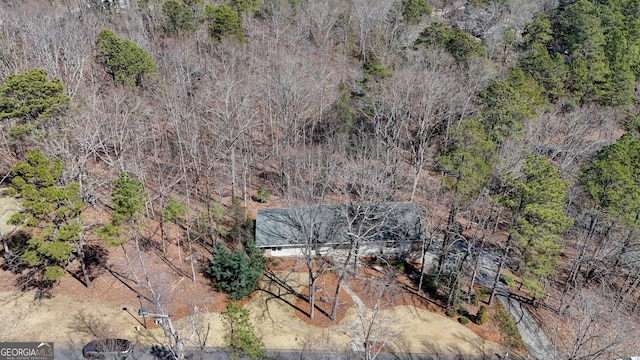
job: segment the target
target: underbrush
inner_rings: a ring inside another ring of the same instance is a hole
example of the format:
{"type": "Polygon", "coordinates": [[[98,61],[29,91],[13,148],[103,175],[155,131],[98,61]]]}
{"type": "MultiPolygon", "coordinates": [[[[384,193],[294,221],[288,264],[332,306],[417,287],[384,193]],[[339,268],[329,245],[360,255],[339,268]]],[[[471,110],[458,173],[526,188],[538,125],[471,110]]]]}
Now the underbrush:
{"type": "Polygon", "coordinates": [[[507,311],[498,303],[496,303],[495,308],[496,308],[496,312],[493,319],[497,322],[500,329],[505,338],[505,344],[510,347],[520,350],[524,350],[526,347],[524,342],[517,328],[516,324],[511,317],[507,311]]]}

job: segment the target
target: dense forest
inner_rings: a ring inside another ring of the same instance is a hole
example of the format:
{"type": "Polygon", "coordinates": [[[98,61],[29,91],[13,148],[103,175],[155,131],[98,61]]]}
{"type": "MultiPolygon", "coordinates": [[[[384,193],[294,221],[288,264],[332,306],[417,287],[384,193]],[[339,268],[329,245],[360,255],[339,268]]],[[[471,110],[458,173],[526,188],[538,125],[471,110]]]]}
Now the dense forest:
{"type": "MultiPolygon", "coordinates": [[[[640,118],[637,86],[640,79],[640,1],[636,0],[476,0],[472,1],[376,0],[231,0],[213,3],[207,0],[48,1],[0,2],[0,171],[9,194],[21,198],[24,210],[10,219],[29,235],[4,241],[4,269],[27,274],[19,287],[50,288],[73,267],[81,267],[86,285],[91,286],[90,263],[106,249],[136,240],[147,222],[160,223],[162,248],[176,230],[182,232],[184,252],[196,247],[224,253],[218,242],[230,249],[246,247],[248,256],[235,252],[236,258],[252,258],[250,219],[245,208],[253,202],[273,202],[290,207],[340,203],[363,206],[389,201],[412,201],[424,210],[425,232],[441,239],[439,265],[427,275],[439,278],[453,242],[464,241],[468,248],[488,248],[500,255],[499,270],[518,279],[515,286],[533,304],[554,314],[545,326],[562,358],[591,359],[631,354],[625,342],[639,334],[635,321],[640,313],[640,118]]],[[[458,269],[468,281],[475,275],[471,259],[458,269]]],[[[192,276],[201,271],[191,263],[192,276]]]]}

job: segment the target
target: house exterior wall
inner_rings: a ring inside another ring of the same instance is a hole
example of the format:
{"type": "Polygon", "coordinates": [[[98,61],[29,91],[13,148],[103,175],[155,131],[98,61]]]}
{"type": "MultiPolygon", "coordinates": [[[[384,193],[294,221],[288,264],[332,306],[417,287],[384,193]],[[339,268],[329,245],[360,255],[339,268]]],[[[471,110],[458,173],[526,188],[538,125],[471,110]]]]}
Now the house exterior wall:
{"type": "MultiPolygon", "coordinates": [[[[407,253],[410,252],[412,243],[410,240],[405,242],[395,243],[391,244],[387,243],[369,243],[361,245],[359,249],[359,255],[361,256],[373,254],[388,255],[407,253]]],[[[267,257],[287,257],[304,256],[305,252],[303,247],[271,247],[267,248],[263,248],[263,254],[267,257]]],[[[331,246],[320,247],[319,253],[322,255],[330,254],[337,247],[331,246]]]]}

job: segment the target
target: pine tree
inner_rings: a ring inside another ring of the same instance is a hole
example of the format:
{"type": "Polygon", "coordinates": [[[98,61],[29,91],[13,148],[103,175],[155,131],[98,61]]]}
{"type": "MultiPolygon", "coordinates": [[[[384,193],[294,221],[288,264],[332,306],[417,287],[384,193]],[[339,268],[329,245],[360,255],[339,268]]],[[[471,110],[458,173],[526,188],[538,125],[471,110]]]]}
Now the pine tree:
{"type": "Polygon", "coordinates": [[[244,251],[237,249],[232,252],[226,249],[223,245],[219,244],[212,250],[212,257],[210,260],[210,265],[204,272],[211,278],[214,289],[227,293],[231,299],[238,300],[247,297],[254,291],[258,284],[259,279],[262,277],[266,264],[259,249],[250,241],[244,248],[244,251]]]}
{"type": "Polygon", "coordinates": [[[224,338],[232,353],[232,358],[237,359],[240,354],[252,360],[262,359],[266,359],[266,352],[260,339],[256,336],[253,324],[251,323],[249,310],[230,302],[228,302],[226,311],[221,314],[224,323],[225,331],[224,338]]]}
{"type": "Polygon", "coordinates": [[[174,35],[178,35],[179,31],[191,32],[197,29],[200,21],[200,17],[204,6],[202,0],[179,1],[177,0],[169,0],[163,4],[162,11],[165,18],[165,22],[163,26],[165,32],[174,35]]]}
{"type": "Polygon", "coordinates": [[[74,257],[74,250],[81,236],[82,229],[80,217],[84,204],[79,194],[80,185],[76,182],[65,185],[60,184],[63,167],[61,161],[54,161],[46,157],[39,150],[28,152],[26,161],[17,162],[11,169],[13,191],[9,192],[22,200],[23,210],[10,218],[10,223],[22,226],[31,233],[31,237],[27,242],[22,257],[27,264],[32,267],[42,267],[44,272],[41,280],[54,281],[64,277],[66,268],[74,257]]]}
{"type": "Polygon", "coordinates": [[[96,41],[96,50],[98,54],[98,61],[103,64],[115,83],[122,83],[128,86],[135,87],[152,87],[157,80],[158,72],[158,68],[152,57],[144,50],[131,40],[118,38],[112,31],[105,29],[98,34],[96,41]]]}
{"type": "Polygon", "coordinates": [[[109,246],[118,246],[126,242],[131,234],[127,234],[126,230],[130,230],[135,231],[139,226],[147,198],[147,195],[141,183],[136,180],[131,178],[126,172],[121,172],[119,177],[113,184],[114,187],[112,191],[111,197],[113,205],[113,210],[111,213],[111,220],[109,224],[104,225],[97,230],[99,237],[106,241],[109,246]]]}
{"type": "Polygon", "coordinates": [[[507,174],[503,176],[506,193],[501,199],[501,203],[512,212],[513,218],[510,235],[520,256],[519,260],[523,285],[531,290],[534,299],[542,296],[543,287],[541,282],[555,273],[555,266],[564,247],[564,243],[560,234],[572,224],[572,219],[565,215],[565,202],[568,195],[569,182],[561,178],[559,170],[544,158],[527,155],[520,172],[517,176],[507,174]]]}
{"type": "Polygon", "coordinates": [[[62,82],[58,79],[49,80],[46,72],[41,69],[32,69],[20,74],[9,75],[0,87],[0,120],[12,120],[9,137],[12,142],[24,142],[33,131],[46,125],[48,121],[60,116],[69,108],[70,98],[65,94],[62,82]]]}
{"type": "Polygon", "coordinates": [[[211,37],[218,41],[225,37],[229,37],[239,41],[244,41],[244,33],[241,26],[241,16],[229,6],[224,4],[219,6],[211,5],[207,5],[205,8],[205,16],[209,24],[209,33],[211,37]]]}

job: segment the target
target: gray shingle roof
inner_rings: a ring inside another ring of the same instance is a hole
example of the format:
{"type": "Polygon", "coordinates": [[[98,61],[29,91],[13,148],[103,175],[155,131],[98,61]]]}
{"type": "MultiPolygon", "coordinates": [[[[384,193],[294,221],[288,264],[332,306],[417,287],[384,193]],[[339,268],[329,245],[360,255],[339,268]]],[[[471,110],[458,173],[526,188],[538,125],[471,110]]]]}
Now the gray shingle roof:
{"type": "Polygon", "coordinates": [[[421,240],[422,230],[419,208],[414,204],[409,202],[390,202],[371,205],[323,205],[311,207],[293,208],[280,208],[262,209],[258,211],[256,219],[256,246],[261,247],[288,246],[301,246],[308,242],[316,241],[320,244],[331,245],[346,243],[353,237],[359,237],[361,241],[412,241],[421,240]]]}

